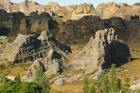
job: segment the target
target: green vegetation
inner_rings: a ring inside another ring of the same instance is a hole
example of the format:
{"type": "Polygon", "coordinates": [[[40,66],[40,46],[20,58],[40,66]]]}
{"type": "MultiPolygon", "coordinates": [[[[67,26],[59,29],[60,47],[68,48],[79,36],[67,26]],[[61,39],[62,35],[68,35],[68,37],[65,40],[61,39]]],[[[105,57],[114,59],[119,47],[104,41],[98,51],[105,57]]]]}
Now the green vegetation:
{"type": "Polygon", "coordinates": [[[22,82],[20,78],[20,77],[19,73],[15,78],[15,80],[11,81],[13,80],[9,80],[5,77],[8,75],[4,74],[1,74],[0,77],[0,93],[50,93],[50,89],[49,82],[46,77],[46,76],[42,70],[41,66],[39,67],[38,68],[38,69],[36,73],[35,82],[29,82],[31,83],[27,82],[22,82]]]}
{"type": "Polygon", "coordinates": [[[89,93],[89,87],[90,89],[89,85],[89,82],[87,78],[87,76],[84,81],[83,92],[84,93],[89,93]]]}
{"type": "Polygon", "coordinates": [[[115,65],[112,65],[112,67],[109,72],[108,76],[109,86],[108,84],[109,88],[109,92],[112,93],[119,93],[119,92],[121,89],[121,82],[119,82],[119,81],[116,76],[117,76],[116,73],[115,69],[115,65]]]}
{"type": "Polygon", "coordinates": [[[16,77],[14,81],[13,81],[6,79],[6,75],[2,75],[4,76],[2,77],[0,83],[1,81],[0,86],[0,93],[44,93],[42,91],[42,87],[41,87],[36,83],[32,83],[34,82],[30,83],[26,82],[21,82],[20,77],[18,76],[16,77]]]}
{"type": "Polygon", "coordinates": [[[99,77],[98,80],[94,81],[92,85],[93,86],[89,86],[88,82],[90,82],[86,79],[85,81],[87,82],[84,82],[83,93],[130,93],[129,86],[129,80],[127,79],[125,84],[122,84],[120,79],[117,78],[116,69],[115,70],[115,65],[112,65],[111,69],[108,71],[103,71],[99,77]],[[88,92],[85,92],[86,91],[88,92]]]}
{"type": "Polygon", "coordinates": [[[44,73],[44,69],[40,64],[37,68],[36,77],[35,78],[35,82],[39,84],[42,88],[42,92],[45,93],[50,93],[50,89],[49,82],[46,75],[44,73]]]}
{"type": "Polygon", "coordinates": [[[4,63],[0,63],[0,71],[4,72],[2,73],[7,73],[8,75],[13,76],[17,75],[19,72],[20,76],[24,76],[26,73],[26,72],[31,64],[33,63],[31,62],[27,62],[23,63],[13,64],[10,62],[6,62],[4,63]]]}

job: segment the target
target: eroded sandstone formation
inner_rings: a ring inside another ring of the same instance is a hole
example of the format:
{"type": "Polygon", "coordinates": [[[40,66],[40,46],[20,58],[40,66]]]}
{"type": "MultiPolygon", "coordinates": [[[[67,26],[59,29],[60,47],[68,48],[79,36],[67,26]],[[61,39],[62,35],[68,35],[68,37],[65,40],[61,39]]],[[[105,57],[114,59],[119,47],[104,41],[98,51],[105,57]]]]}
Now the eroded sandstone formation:
{"type": "Polygon", "coordinates": [[[111,29],[99,30],[97,31],[95,35],[95,40],[92,36],[89,42],[85,47],[82,52],[80,52],[72,62],[74,69],[82,69],[87,73],[99,72],[103,69],[105,69],[111,66],[111,64],[116,64],[116,66],[119,66],[128,62],[129,62],[130,54],[130,52],[127,44],[123,41],[118,39],[116,33],[115,35],[115,30],[113,28],[109,28],[111,29]]]}
{"type": "Polygon", "coordinates": [[[130,19],[132,15],[133,16],[136,15],[140,15],[140,6],[138,5],[130,5],[123,3],[118,4],[114,2],[110,2],[112,3],[106,3],[108,4],[103,3],[98,5],[96,8],[96,12],[100,17],[101,15],[101,18],[107,19],[111,17],[120,17],[124,19],[130,19]]]}
{"type": "Polygon", "coordinates": [[[53,35],[46,31],[43,31],[39,37],[39,35],[35,33],[31,35],[27,36],[25,35],[19,34],[16,39],[13,43],[7,43],[7,45],[5,47],[3,52],[2,53],[4,58],[2,59],[5,59],[9,61],[12,61],[14,63],[24,62],[33,61],[39,58],[42,58],[47,57],[50,49],[53,49],[53,54],[52,54],[54,58],[62,59],[60,58],[63,56],[60,56],[64,53],[70,53],[71,51],[70,47],[59,42],[55,39],[53,35]]]}
{"type": "Polygon", "coordinates": [[[19,12],[19,11],[24,13],[25,15],[29,15],[33,12],[38,12],[39,14],[43,12],[47,12],[52,16],[57,16],[63,19],[63,18],[67,20],[68,19],[78,19],[84,16],[89,15],[93,15],[100,16],[102,18],[119,17],[126,19],[130,19],[132,15],[140,15],[140,6],[137,4],[132,5],[128,5],[124,3],[116,4],[118,3],[113,2],[106,4],[104,3],[100,4],[95,8],[94,9],[93,5],[85,3],[84,4],[76,5],[64,6],[60,6],[59,4],[52,2],[49,3],[45,5],[41,5],[36,2],[34,1],[36,0],[26,0],[25,2],[17,3],[13,3],[9,0],[1,0],[0,3],[0,9],[3,9],[7,11],[8,12],[19,12]]]}
{"type": "Polygon", "coordinates": [[[140,41],[139,36],[140,22],[138,18],[134,16],[131,20],[126,20],[119,17],[112,17],[109,19],[102,19],[98,16],[92,16],[94,15],[86,16],[85,16],[78,20],[68,20],[64,22],[62,21],[64,20],[59,20],[51,17],[48,13],[42,13],[38,15],[38,13],[36,12],[31,13],[31,15],[30,16],[26,16],[22,13],[21,12],[11,13],[7,13],[6,11],[2,10],[0,10],[0,36],[8,36],[9,40],[12,41],[14,40],[18,33],[19,34],[20,33],[28,35],[32,33],[33,32],[41,33],[41,31],[49,29],[51,33],[53,33],[57,39],[65,43],[71,43],[76,42],[80,40],[87,42],[91,36],[95,34],[97,30],[107,28],[113,27],[116,31],[117,35],[118,33],[119,38],[128,42],[129,46],[136,48],[140,47],[140,45],[138,42],[140,41]]]}
{"type": "Polygon", "coordinates": [[[51,17],[48,13],[42,13],[38,15],[38,13],[36,12],[32,12],[30,16],[26,16],[21,12],[12,13],[8,13],[4,10],[0,10],[0,36],[8,36],[11,40],[12,41],[14,40],[17,35],[17,34],[21,33],[25,35],[28,35],[32,33],[33,32],[41,33],[41,31],[55,29],[53,28],[57,28],[57,24],[51,17]]]}

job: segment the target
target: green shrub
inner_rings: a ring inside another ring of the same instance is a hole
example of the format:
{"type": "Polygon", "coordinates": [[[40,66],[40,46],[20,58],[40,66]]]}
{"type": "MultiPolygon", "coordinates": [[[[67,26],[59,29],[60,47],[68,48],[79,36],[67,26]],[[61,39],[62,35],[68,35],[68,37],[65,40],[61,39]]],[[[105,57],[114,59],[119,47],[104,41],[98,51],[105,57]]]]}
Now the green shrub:
{"type": "Polygon", "coordinates": [[[50,93],[50,87],[49,82],[47,78],[47,75],[44,74],[44,70],[42,66],[39,65],[37,68],[35,79],[35,82],[39,84],[43,89],[42,90],[43,93],[50,93]]]}
{"type": "Polygon", "coordinates": [[[111,69],[110,69],[108,77],[109,77],[109,87],[110,89],[109,88],[110,93],[119,93],[120,89],[119,81],[118,81],[115,68],[115,65],[112,65],[111,69]]]}
{"type": "Polygon", "coordinates": [[[136,93],[140,93],[140,90],[137,90],[136,93]]]}
{"type": "Polygon", "coordinates": [[[34,83],[23,82],[21,83],[14,81],[8,81],[8,82],[0,84],[0,93],[43,93],[42,90],[42,89],[38,84],[34,83]]]}
{"type": "Polygon", "coordinates": [[[19,93],[43,93],[42,90],[42,86],[41,88],[38,84],[34,83],[31,83],[23,82],[21,88],[19,89],[19,93]]]}
{"type": "Polygon", "coordinates": [[[4,69],[4,63],[1,63],[0,66],[0,70],[3,69],[4,69]]]}
{"type": "Polygon", "coordinates": [[[121,83],[121,79],[120,81],[117,77],[115,66],[116,65],[112,65],[110,70],[107,71],[103,71],[98,78],[98,80],[94,81],[92,86],[90,88],[89,86],[88,79],[86,79],[84,85],[83,89],[83,93],[130,93],[129,87],[130,87],[129,83],[129,79],[126,79],[126,82],[123,86],[121,83]]]}
{"type": "Polygon", "coordinates": [[[14,78],[16,79],[12,81],[7,79],[6,76],[6,74],[2,74],[0,77],[0,93],[44,93],[42,91],[43,89],[42,88],[39,84],[35,83],[31,82],[33,83],[24,82],[21,82],[21,80],[19,74],[14,78]]]}

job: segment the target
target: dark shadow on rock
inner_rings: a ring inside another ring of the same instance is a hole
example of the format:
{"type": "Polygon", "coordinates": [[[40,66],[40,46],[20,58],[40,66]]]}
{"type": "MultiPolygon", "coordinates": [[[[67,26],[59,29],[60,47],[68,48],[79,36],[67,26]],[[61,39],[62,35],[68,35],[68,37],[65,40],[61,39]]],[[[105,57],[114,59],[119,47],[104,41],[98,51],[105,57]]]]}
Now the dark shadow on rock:
{"type": "Polygon", "coordinates": [[[117,67],[129,62],[131,54],[130,55],[130,51],[129,48],[127,44],[124,43],[126,42],[114,41],[110,44],[109,48],[110,47],[111,62],[112,64],[116,64],[117,67]]]}
{"type": "Polygon", "coordinates": [[[112,41],[109,45],[107,49],[106,50],[106,54],[104,55],[106,55],[105,59],[105,63],[103,65],[102,63],[102,68],[105,69],[109,69],[113,63],[114,65],[115,63],[116,67],[117,67],[121,66],[129,62],[130,60],[131,55],[130,52],[128,45],[124,42],[122,41],[112,41]]]}
{"type": "Polygon", "coordinates": [[[10,31],[9,29],[4,27],[0,27],[0,36],[9,36],[7,35],[11,32],[10,31]]]}

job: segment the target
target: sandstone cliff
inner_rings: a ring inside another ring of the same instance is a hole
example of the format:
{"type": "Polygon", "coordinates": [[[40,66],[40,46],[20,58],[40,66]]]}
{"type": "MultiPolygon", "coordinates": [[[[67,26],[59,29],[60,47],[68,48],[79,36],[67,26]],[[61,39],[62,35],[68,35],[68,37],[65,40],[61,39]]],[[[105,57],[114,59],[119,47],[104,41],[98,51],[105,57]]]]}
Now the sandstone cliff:
{"type": "Polygon", "coordinates": [[[52,19],[48,13],[42,13],[38,15],[38,13],[36,12],[32,12],[30,16],[26,16],[22,13],[20,12],[12,13],[8,13],[4,10],[0,10],[0,32],[1,36],[8,36],[12,39],[10,40],[14,40],[18,33],[27,34],[25,35],[30,34],[32,33],[30,32],[36,32],[40,33],[41,31],[50,29],[50,30],[54,28],[57,28],[57,23],[52,19]]]}
{"type": "Polygon", "coordinates": [[[109,19],[101,19],[100,17],[92,15],[88,16],[85,16],[78,20],[68,20],[64,22],[59,22],[53,18],[47,13],[46,12],[39,14],[36,12],[31,13],[30,16],[26,16],[22,13],[21,12],[11,13],[7,13],[6,11],[2,10],[0,10],[0,35],[3,36],[8,36],[11,42],[12,41],[13,41],[19,32],[20,33],[27,35],[31,34],[33,32],[41,33],[41,31],[46,30],[50,30],[51,33],[56,36],[57,39],[63,42],[68,43],[76,42],[80,40],[84,41],[84,42],[88,40],[94,33],[95,36],[95,32],[100,29],[108,28],[112,27],[115,28],[116,32],[121,39],[127,41],[129,45],[134,45],[131,47],[138,48],[140,45],[138,42],[140,41],[139,36],[140,20],[139,18],[135,16],[130,20],[126,20],[119,17],[112,17],[109,19]]]}
{"type": "Polygon", "coordinates": [[[8,12],[19,12],[19,11],[24,13],[25,15],[29,15],[33,12],[38,12],[39,14],[43,12],[48,12],[50,15],[59,17],[61,20],[61,18],[66,20],[69,19],[78,19],[86,15],[96,15],[102,17],[100,18],[105,18],[116,17],[120,17],[126,19],[130,19],[131,16],[140,15],[140,6],[136,4],[132,5],[128,5],[124,3],[122,3],[118,4],[114,2],[106,4],[103,3],[98,5],[95,9],[93,6],[93,5],[85,3],[83,4],[77,5],[65,6],[61,6],[56,3],[51,2],[45,5],[41,5],[36,2],[32,0],[26,0],[25,2],[19,3],[13,3],[9,1],[11,0],[1,0],[0,3],[0,9],[3,9],[7,11],[8,12]]]}

